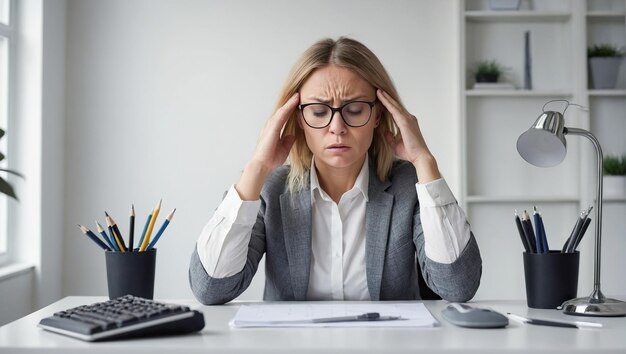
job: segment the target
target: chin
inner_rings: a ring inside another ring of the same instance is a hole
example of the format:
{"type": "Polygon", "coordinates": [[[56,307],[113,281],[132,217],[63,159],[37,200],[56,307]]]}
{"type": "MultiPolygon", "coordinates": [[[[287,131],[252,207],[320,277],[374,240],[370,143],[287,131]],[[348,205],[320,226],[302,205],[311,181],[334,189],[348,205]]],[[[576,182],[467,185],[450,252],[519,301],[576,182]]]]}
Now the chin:
{"type": "Polygon", "coordinates": [[[361,161],[363,156],[355,156],[351,154],[343,154],[341,155],[333,155],[329,156],[327,155],[322,157],[318,156],[316,157],[316,161],[320,161],[325,164],[331,167],[336,168],[348,168],[361,161]]]}

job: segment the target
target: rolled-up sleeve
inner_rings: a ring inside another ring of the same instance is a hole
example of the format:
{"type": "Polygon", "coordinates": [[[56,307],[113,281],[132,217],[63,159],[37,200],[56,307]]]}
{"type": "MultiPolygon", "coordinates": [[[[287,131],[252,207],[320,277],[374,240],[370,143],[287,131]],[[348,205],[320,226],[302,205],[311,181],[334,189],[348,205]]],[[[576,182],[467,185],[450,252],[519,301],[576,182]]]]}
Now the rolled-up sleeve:
{"type": "Polygon", "coordinates": [[[262,201],[242,201],[234,186],[232,186],[210,220],[203,229],[197,241],[197,253],[204,268],[208,275],[215,278],[223,278],[231,276],[241,271],[245,266],[252,229],[255,223],[262,201]]]}
{"type": "Polygon", "coordinates": [[[455,261],[468,244],[470,237],[470,227],[464,212],[457,202],[453,194],[444,179],[440,179],[424,184],[417,183],[416,187],[420,208],[420,215],[424,237],[424,251],[427,257],[436,262],[449,264],[455,261]]]}

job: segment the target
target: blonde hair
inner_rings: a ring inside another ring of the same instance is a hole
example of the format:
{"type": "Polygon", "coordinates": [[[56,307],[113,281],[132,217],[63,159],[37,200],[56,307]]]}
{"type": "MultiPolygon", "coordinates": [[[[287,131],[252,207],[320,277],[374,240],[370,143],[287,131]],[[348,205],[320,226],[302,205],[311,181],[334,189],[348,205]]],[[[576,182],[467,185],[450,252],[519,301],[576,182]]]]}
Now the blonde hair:
{"type": "MultiPolygon", "coordinates": [[[[305,82],[315,70],[330,65],[335,65],[349,69],[358,74],[371,85],[386,92],[397,101],[401,102],[392,81],[381,63],[374,53],[361,43],[353,39],[341,37],[335,40],[329,38],[320,40],[306,50],[292,68],[282,89],[276,108],[283,106],[294,93],[298,92],[305,82]]],[[[312,154],[306,143],[304,132],[299,125],[297,112],[294,112],[283,128],[282,135],[295,135],[295,142],[289,154],[288,162],[291,166],[288,177],[288,190],[293,193],[303,190],[309,184],[309,173],[312,154]]],[[[391,148],[387,143],[384,136],[385,132],[390,131],[396,136],[398,129],[390,113],[381,105],[383,111],[380,121],[374,132],[372,143],[369,149],[369,154],[376,164],[378,178],[382,181],[386,180],[388,176],[395,158],[391,148]]]]}

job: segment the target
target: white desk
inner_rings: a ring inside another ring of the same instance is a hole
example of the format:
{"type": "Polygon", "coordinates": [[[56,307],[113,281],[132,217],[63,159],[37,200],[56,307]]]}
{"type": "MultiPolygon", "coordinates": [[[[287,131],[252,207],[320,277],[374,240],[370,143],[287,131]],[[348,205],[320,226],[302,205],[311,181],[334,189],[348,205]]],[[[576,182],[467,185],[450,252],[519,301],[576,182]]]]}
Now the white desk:
{"type": "Polygon", "coordinates": [[[551,352],[574,353],[626,353],[626,318],[586,318],[566,316],[555,310],[537,310],[527,308],[524,301],[495,301],[473,302],[477,305],[490,307],[498,311],[545,318],[574,320],[578,319],[602,322],[605,326],[600,329],[577,329],[524,325],[514,322],[504,329],[465,329],[453,326],[441,318],[440,312],[446,303],[442,301],[425,301],[427,306],[440,323],[440,327],[427,329],[355,328],[291,328],[233,329],[227,326],[241,303],[218,306],[202,306],[194,301],[173,300],[168,302],[184,304],[204,312],[206,325],[202,332],[191,335],[124,340],[98,343],[89,343],[45,331],[36,327],[40,319],[63,309],[105,300],[103,297],[67,297],[49,306],[0,328],[0,353],[152,353],[255,353],[479,353],[527,352],[535,354],[551,352]]]}

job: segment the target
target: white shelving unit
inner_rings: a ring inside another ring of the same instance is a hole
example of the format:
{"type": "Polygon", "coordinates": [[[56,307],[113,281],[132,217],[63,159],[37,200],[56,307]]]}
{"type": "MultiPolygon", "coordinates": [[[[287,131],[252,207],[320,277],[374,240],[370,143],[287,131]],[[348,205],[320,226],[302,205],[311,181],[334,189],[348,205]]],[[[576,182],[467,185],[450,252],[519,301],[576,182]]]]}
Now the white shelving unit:
{"type": "MultiPolygon", "coordinates": [[[[626,65],[622,65],[621,75],[615,90],[596,90],[589,88],[586,52],[589,45],[607,42],[626,47],[626,0],[522,0],[518,11],[492,11],[487,0],[465,0],[461,15],[461,54],[460,63],[462,75],[461,110],[463,191],[461,199],[480,247],[483,260],[483,277],[477,298],[492,298],[519,299],[525,297],[522,255],[523,249],[513,219],[514,210],[531,210],[535,204],[543,215],[551,249],[559,249],[570,233],[579,212],[595,202],[595,150],[585,138],[567,137],[568,155],[561,165],[545,169],[535,167],[525,162],[517,153],[516,142],[519,135],[530,127],[547,101],[562,99],[588,107],[588,112],[570,106],[565,115],[567,126],[590,130],[597,136],[605,153],[626,154],[626,65]],[[497,90],[473,89],[473,75],[471,70],[479,60],[495,60],[508,68],[500,81],[512,83],[516,90],[497,90]],[[531,32],[532,90],[523,89],[524,61],[524,34],[527,30],[531,32]]],[[[626,196],[609,196],[604,198],[602,253],[602,289],[605,294],[626,294],[622,273],[616,269],[626,269],[626,261],[621,255],[626,249],[626,230],[622,223],[626,213],[626,196]]],[[[581,245],[579,295],[584,296],[591,291],[593,283],[593,240],[595,231],[591,226],[581,245]]],[[[565,103],[555,102],[545,108],[562,111],[565,103]]]]}

